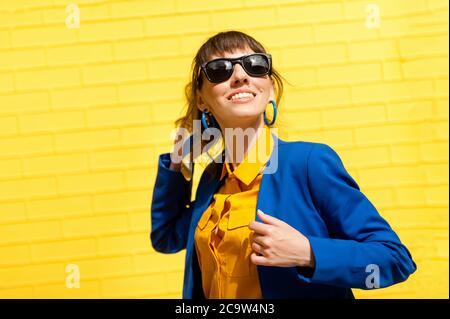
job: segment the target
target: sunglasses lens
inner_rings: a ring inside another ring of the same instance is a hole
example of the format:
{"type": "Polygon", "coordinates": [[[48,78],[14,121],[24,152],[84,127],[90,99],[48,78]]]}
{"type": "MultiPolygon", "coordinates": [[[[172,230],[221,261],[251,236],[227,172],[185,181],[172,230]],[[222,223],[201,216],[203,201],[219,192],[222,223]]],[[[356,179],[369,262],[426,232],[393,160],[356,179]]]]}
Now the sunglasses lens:
{"type": "Polygon", "coordinates": [[[233,71],[233,66],[231,62],[226,60],[215,60],[217,61],[212,61],[206,65],[206,71],[209,78],[211,82],[218,83],[225,81],[230,77],[233,71]]]}
{"type": "Polygon", "coordinates": [[[245,69],[250,75],[259,76],[265,75],[269,73],[270,69],[270,65],[268,60],[266,56],[262,55],[254,54],[255,55],[246,56],[248,57],[244,58],[243,63],[245,69]]]}

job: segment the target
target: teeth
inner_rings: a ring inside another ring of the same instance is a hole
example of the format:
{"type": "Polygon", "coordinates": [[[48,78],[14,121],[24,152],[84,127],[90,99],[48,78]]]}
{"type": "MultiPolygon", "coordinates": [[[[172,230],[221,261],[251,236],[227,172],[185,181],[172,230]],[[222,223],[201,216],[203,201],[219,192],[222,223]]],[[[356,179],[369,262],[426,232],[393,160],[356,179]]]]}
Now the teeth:
{"type": "Polygon", "coordinates": [[[253,94],[246,92],[242,92],[244,93],[239,93],[232,96],[231,99],[232,100],[244,98],[249,97],[253,97],[253,94]]]}

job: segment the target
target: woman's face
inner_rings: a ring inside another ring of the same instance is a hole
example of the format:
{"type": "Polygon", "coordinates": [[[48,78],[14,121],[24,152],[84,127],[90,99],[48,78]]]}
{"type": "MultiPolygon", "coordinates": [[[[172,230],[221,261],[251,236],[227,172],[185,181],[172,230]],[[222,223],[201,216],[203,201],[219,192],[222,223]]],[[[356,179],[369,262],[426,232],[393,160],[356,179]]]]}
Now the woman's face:
{"type": "MultiPolygon", "coordinates": [[[[270,99],[274,99],[274,89],[273,82],[268,75],[261,77],[253,77],[247,74],[240,64],[235,64],[232,76],[226,81],[219,83],[210,83],[202,73],[203,79],[202,87],[199,92],[198,107],[201,111],[207,110],[212,113],[214,117],[222,129],[229,127],[240,127],[244,129],[248,127],[260,127],[264,124],[262,116],[270,99]],[[245,93],[240,95],[238,93],[245,93]]],[[[231,53],[225,53],[219,56],[213,55],[210,60],[218,58],[235,58],[254,53],[251,49],[239,49],[231,53]]]]}

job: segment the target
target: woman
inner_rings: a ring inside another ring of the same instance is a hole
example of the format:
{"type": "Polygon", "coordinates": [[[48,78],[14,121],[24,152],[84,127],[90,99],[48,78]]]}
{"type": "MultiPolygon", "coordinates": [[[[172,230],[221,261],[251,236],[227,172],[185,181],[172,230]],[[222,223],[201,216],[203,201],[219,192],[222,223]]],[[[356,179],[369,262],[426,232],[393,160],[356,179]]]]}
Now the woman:
{"type": "MultiPolygon", "coordinates": [[[[194,60],[191,81],[185,90],[189,105],[186,116],[177,121],[177,125],[193,131],[193,120],[201,121],[201,132],[217,129],[222,133],[221,152],[216,153],[197,183],[195,177],[197,162],[192,167],[174,159],[184,157],[183,148],[160,156],[152,203],[152,222],[151,241],[155,250],[165,253],[175,253],[186,248],[183,298],[354,298],[350,288],[370,289],[386,287],[405,280],[417,269],[409,252],[389,225],[380,215],[347,172],[335,151],[325,144],[306,142],[287,142],[280,139],[268,129],[274,124],[283,88],[281,78],[272,67],[271,57],[259,42],[244,33],[231,31],[217,34],[206,41],[199,50],[194,60]],[[239,148],[235,137],[226,133],[228,129],[245,130],[248,138],[239,148]],[[266,114],[267,104],[273,108],[273,115],[266,114]]],[[[194,157],[191,151],[188,155],[192,162],[194,157]]]]}

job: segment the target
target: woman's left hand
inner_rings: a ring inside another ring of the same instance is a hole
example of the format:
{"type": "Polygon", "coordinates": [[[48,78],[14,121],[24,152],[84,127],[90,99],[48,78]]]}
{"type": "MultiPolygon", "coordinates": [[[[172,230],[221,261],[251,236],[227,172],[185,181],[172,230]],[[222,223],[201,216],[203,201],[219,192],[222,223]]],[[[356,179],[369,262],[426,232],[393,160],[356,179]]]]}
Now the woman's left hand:
{"type": "Polygon", "coordinates": [[[310,267],[314,268],[315,264],[314,256],[308,238],[288,224],[272,216],[263,213],[262,211],[258,210],[258,215],[264,223],[254,221],[249,224],[249,228],[254,231],[253,238],[251,246],[254,252],[250,256],[252,262],[257,265],[271,266],[290,267],[296,266],[305,267],[310,267]]]}

